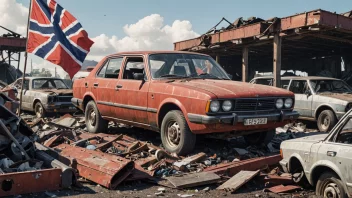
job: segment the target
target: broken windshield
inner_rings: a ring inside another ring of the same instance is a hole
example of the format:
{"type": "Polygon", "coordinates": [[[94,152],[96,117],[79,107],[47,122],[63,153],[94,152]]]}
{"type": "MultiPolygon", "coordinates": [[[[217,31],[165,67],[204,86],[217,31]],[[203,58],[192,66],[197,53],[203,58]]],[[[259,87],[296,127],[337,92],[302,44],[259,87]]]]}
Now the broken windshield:
{"type": "Polygon", "coordinates": [[[345,83],[344,81],[338,80],[311,80],[310,83],[312,87],[312,88],[315,92],[316,93],[352,93],[352,88],[345,83]]]}
{"type": "Polygon", "coordinates": [[[149,64],[151,72],[153,78],[194,78],[217,79],[223,79],[230,80],[227,74],[215,60],[208,56],[193,54],[169,53],[163,54],[153,54],[149,56],[149,64]]]}
{"type": "Polygon", "coordinates": [[[68,89],[68,88],[64,82],[62,80],[58,79],[34,79],[33,82],[33,89],[68,89]]]}

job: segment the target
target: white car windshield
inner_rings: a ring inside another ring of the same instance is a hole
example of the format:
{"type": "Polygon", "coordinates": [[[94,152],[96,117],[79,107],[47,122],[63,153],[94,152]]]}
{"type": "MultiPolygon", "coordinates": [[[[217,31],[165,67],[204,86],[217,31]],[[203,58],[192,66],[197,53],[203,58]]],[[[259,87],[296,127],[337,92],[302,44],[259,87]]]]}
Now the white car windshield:
{"type": "Polygon", "coordinates": [[[317,93],[352,93],[352,88],[343,81],[339,80],[311,80],[310,83],[312,87],[313,90],[317,93]]]}
{"type": "Polygon", "coordinates": [[[33,82],[33,89],[69,89],[63,81],[59,79],[34,79],[33,82]]]}
{"type": "Polygon", "coordinates": [[[169,53],[165,53],[163,54],[153,54],[149,56],[149,64],[151,72],[153,78],[200,78],[230,80],[227,74],[215,60],[208,56],[193,54],[169,53]]]}

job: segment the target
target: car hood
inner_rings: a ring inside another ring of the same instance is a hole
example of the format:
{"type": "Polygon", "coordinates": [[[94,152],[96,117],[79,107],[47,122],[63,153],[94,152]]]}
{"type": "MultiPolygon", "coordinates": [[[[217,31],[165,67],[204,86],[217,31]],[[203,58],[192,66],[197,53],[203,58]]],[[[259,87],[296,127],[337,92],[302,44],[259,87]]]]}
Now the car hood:
{"type": "Polygon", "coordinates": [[[72,89],[58,89],[60,90],[54,89],[42,89],[40,90],[34,90],[37,92],[43,93],[47,93],[48,95],[52,95],[67,96],[72,96],[73,94],[73,93],[72,89]]]}
{"type": "Polygon", "coordinates": [[[254,84],[240,82],[236,81],[224,80],[220,80],[198,79],[193,79],[191,80],[186,80],[176,81],[172,83],[175,86],[179,86],[189,88],[196,90],[201,90],[213,93],[215,95],[219,98],[226,98],[237,97],[241,98],[246,97],[255,97],[278,96],[289,96],[294,97],[293,93],[284,89],[269,86],[254,84]]]}
{"type": "Polygon", "coordinates": [[[298,138],[290,140],[287,140],[284,142],[289,143],[297,142],[304,143],[315,143],[321,141],[323,141],[328,135],[328,133],[323,133],[325,134],[321,134],[306,136],[307,137],[298,138]]]}
{"type": "Polygon", "coordinates": [[[324,93],[318,94],[321,96],[332,98],[341,100],[349,102],[352,102],[352,94],[342,94],[334,93],[330,94],[324,93]]]}

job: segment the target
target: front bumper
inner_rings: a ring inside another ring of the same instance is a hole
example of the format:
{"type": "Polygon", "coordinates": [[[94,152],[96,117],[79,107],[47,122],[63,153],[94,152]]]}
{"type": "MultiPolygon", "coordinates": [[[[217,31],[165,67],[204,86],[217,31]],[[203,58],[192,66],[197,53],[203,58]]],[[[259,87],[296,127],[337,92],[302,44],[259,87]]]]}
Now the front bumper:
{"type": "Polygon", "coordinates": [[[215,116],[211,116],[195,114],[188,113],[188,118],[191,123],[202,124],[228,124],[235,125],[238,123],[243,123],[245,119],[258,118],[267,118],[268,121],[273,121],[282,122],[286,120],[295,120],[299,117],[299,113],[295,111],[290,112],[280,111],[282,112],[268,114],[256,115],[239,115],[235,113],[232,113],[232,115],[215,116]]]}
{"type": "Polygon", "coordinates": [[[44,106],[45,110],[48,112],[66,113],[75,112],[77,111],[77,109],[72,103],[68,102],[56,102],[52,103],[49,104],[45,105],[44,106]]]}

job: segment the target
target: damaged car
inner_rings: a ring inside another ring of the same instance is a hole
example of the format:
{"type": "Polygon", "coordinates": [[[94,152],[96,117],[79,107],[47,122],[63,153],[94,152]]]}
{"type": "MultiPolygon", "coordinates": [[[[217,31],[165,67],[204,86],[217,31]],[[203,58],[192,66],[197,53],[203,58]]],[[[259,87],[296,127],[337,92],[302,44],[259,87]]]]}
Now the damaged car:
{"type": "Polygon", "coordinates": [[[307,180],[311,186],[316,186],[316,195],[324,197],[352,197],[352,175],[351,171],[352,157],[352,109],[343,116],[330,133],[316,135],[284,141],[281,145],[281,152],[283,160],[279,162],[285,172],[292,173],[295,181],[304,184],[307,180]]]}
{"type": "Polygon", "coordinates": [[[277,88],[240,82],[232,81],[219,64],[210,56],[196,53],[167,51],[160,52],[150,51],[144,52],[129,52],[116,54],[105,57],[87,77],[75,80],[73,86],[74,97],[72,101],[76,106],[85,112],[85,118],[88,131],[93,133],[106,132],[108,121],[112,121],[159,132],[164,146],[167,151],[183,155],[192,151],[196,141],[196,134],[223,133],[233,133],[238,136],[244,136],[247,141],[252,144],[268,143],[274,136],[276,127],[284,126],[298,117],[298,113],[293,111],[294,103],[294,93],[277,88]]]}
{"type": "MultiPolygon", "coordinates": [[[[62,79],[58,78],[38,77],[26,77],[23,87],[22,105],[21,109],[24,110],[34,112],[38,118],[45,117],[47,113],[72,113],[76,111],[76,107],[72,104],[71,100],[73,96],[72,89],[69,89],[62,79]]],[[[8,86],[14,88],[15,88],[19,94],[22,86],[22,79],[18,79],[12,84],[8,86]]],[[[20,97],[18,93],[16,98],[20,97]]]]}
{"type": "MultiPolygon", "coordinates": [[[[296,102],[295,105],[295,109],[300,115],[299,119],[310,120],[317,121],[317,125],[320,131],[325,132],[329,131],[334,127],[337,122],[346,112],[352,108],[352,88],[342,80],[334,78],[320,77],[311,76],[307,77],[281,77],[281,84],[282,88],[292,91],[295,95],[296,102]]],[[[260,77],[252,79],[250,83],[268,85],[272,86],[273,78],[271,77],[260,77]]]]}

